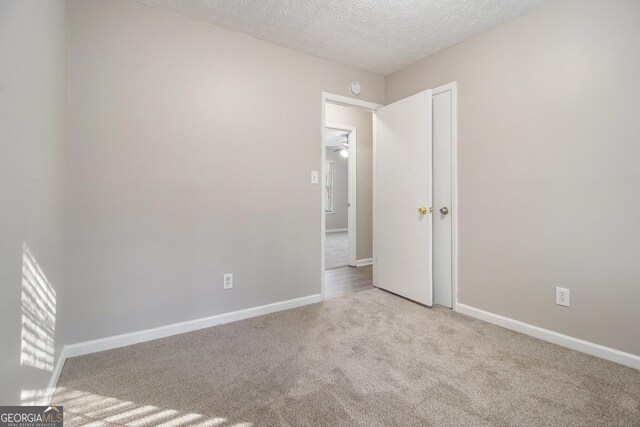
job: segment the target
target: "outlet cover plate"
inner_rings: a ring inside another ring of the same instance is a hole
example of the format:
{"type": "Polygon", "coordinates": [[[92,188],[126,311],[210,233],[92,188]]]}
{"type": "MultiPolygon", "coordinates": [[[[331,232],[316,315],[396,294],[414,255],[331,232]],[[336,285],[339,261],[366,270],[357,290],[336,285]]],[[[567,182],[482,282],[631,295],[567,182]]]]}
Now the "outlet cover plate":
{"type": "Polygon", "coordinates": [[[556,287],[556,304],[559,305],[567,307],[571,306],[570,305],[570,290],[566,288],[556,287]]]}
{"type": "Polygon", "coordinates": [[[223,275],[223,288],[224,290],[233,288],[233,275],[232,273],[228,273],[223,275]]]}

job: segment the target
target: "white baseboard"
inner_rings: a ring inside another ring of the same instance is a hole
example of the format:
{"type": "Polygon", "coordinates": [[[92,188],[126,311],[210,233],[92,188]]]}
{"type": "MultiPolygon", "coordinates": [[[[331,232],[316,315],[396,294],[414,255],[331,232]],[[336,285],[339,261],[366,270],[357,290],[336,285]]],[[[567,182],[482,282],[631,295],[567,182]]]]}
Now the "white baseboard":
{"type": "Polygon", "coordinates": [[[576,338],[532,325],[523,322],[475,308],[458,302],[454,308],[457,312],[521,333],[577,351],[585,353],[640,370],[640,356],[618,350],[576,338]]]}
{"type": "Polygon", "coordinates": [[[327,229],[326,228],[325,233],[330,233],[347,232],[348,230],[348,228],[342,228],[338,229],[327,229]]]}
{"type": "Polygon", "coordinates": [[[366,266],[374,264],[373,263],[373,258],[368,258],[366,259],[356,260],[356,267],[366,266]]]}
{"type": "Polygon", "coordinates": [[[47,388],[42,390],[35,390],[36,393],[24,400],[22,394],[21,395],[22,405],[50,405],[58,381],[67,357],[66,352],[66,345],[61,350],[51,375],[47,388]]]}
{"type": "Polygon", "coordinates": [[[121,347],[171,336],[232,322],[316,303],[324,300],[320,294],[313,295],[231,312],[203,318],[168,325],[150,329],[79,343],[66,346],[66,358],[74,357],[121,347]]]}
{"type": "Polygon", "coordinates": [[[319,294],[308,296],[260,306],[193,320],[163,326],[104,338],[65,346],[62,350],[50,380],[48,391],[52,396],[58,381],[64,363],[67,358],[80,356],[162,338],[241,320],[299,307],[323,301],[323,297],[319,294]]]}
{"type": "Polygon", "coordinates": [[[59,357],[58,355],[58,360],[55,366],[48,386],[48,390],[50,390],[52,394],[57,384],[59,378],[63,367],[67,357],[67,346],[64,346],[61,351],[59,357]]]}

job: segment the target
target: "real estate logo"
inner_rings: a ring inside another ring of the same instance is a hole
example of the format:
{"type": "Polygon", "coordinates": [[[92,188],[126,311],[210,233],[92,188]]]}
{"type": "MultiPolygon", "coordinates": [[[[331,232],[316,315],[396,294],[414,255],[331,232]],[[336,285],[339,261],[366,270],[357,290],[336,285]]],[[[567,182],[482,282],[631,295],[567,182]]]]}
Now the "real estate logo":
{"type": "Polygon", "coordinates": [[[0,427],[63,427],[63,406],[0,406],[0,427]]]}

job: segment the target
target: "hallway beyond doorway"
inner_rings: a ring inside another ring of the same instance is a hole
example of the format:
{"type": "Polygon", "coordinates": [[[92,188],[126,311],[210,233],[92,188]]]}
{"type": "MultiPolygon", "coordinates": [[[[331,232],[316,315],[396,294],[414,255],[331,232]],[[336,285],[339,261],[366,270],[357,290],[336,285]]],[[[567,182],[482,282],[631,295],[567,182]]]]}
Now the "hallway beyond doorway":
{"type": "Polygon", "coordinates": [[[372,266],[354,267],[343,267],[325,271],[325,298],[331,298],[354,293],[366,290],[373,289],[373,271],[372,266]]]}
{"type": "Polygon", "coordinates": [[[325,270],[329,270],[337,268],[348,266],[348,251],[349,247],[348,236],[348,231],[341,231],[339,232],[326,232],[325,249],[325,270]]]}

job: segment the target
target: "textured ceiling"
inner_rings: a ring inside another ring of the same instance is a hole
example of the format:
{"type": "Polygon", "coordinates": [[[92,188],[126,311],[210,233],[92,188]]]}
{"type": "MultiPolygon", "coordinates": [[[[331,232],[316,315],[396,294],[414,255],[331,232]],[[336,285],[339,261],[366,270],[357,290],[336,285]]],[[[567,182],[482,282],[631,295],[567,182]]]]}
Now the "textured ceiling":
{"type": "Polygon", "coordinates": [[[136,0],[144,4],[165,8],[273,43],[381,75],[386,75],[427,56],[524,13],[549,0],[136,0]]]}

